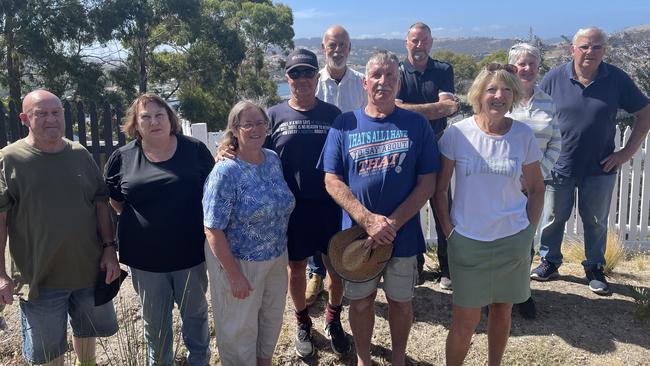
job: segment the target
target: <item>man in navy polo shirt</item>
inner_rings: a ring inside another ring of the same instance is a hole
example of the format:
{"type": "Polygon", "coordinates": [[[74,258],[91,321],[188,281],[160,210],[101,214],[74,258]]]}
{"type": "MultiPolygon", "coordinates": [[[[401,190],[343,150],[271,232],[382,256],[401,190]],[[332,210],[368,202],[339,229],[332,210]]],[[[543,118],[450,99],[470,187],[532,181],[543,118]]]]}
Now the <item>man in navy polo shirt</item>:
{"type": "Polygon", "coordinates": [[[641,145],[650,127],[650,103],[626,73],[617,67],[602,61],[606,48],[606,36],[601,29],[592,27],[578,30],[573,39],[572,52],[573,60],[557,67],[547,73],[540,84],[541,89],[551,95],[557,107],[557,114],[562,136],[562,147],[560,156],[552,172],[551,182],[547,182],[540,248],[541,264],[531,272],[531,279],[544,281],[559,277],[558,268],[562,263],[561,245],[565,226],[573,207],[576,188],[578,197],[578,209],[584,225],[584,239],[586,259],[583,264],[590,289],[597,294],[609,293],[609,287],[603,273],[609,208],[618,168],[630,159],[641,145]],[[620,107],[636,117],[631,137],[621,150],[614,152],[614,143],[616,128],[616,114],[620,107]]]}
{"type": "MultiPolygon", "coordinates": [[[[429,57],[433,41],[430,28],[422,22],[417,22],[410,27],[406,39],[407,58],[400,65],[400,75],[401,87],[396,99],[396,106],[422,114],[428,119],[437,138],[441,136],[447,124],[446,117],[456,112],[458,106],[454,100],[454,78],[452,66],[429,57]]],[[[437,251],[441,274],[440,281],[441,288],[449,290],[451,286],[447,256],[447,241],[440,228],[438,217],[434,211],[434,216],[438,240],[437,251]]],[[[421,254],[418,258],[418,271],[422,273],[425,258],[421,254]]],[[[433,201],[430,207],[434,207],[433,201]]]]}

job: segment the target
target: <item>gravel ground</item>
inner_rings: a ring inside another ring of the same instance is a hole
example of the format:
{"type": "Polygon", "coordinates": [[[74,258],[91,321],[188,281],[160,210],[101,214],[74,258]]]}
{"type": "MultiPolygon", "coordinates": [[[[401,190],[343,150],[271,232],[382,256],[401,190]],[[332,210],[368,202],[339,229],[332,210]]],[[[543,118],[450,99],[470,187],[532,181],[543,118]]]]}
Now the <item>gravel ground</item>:
{"type": "MultiPolygon", "coordinates": [[[[650,284],[650,257],[638,255],[618,266],[610,277],[612,295],[603,297],[594,294],[587,288],[580,264],[567,263],[561,269],[561,277],[557,282],[532,282],[533,294],[538,306],[538,318],[532,321],[523,319],[514,311],[511,335],[504,358],[504,365],[650,365],[650,321],[643,322],[633,318],[634,304],[628,285],[648,288],[650,284]]],[[[436,265],[427,258],[429,280],[417,287],[414,302],[415,319],[407,349],[408,363],[414,365],[444,365],[444,346],[451,319],[451,292],[440,290],[434,279],[433,271],[436,265]]],[[[98,347],[99,365],[142,365],[140,318],[138,304],[130,283],[127,279],[115,303],[122,327],[120,335],[104,339],[98,347]],[[139,356],[124,357],[126,344],[139,356]],[[128,363],[127,358],[137,361],[128,363]]],[[[298,358],[293,351],[294,321],[289,298],[283,328],[274,358],[274,365],[356,365],[354,353],[339,359],[331,352],[323,327],[326,294],[322,294],[311,310],[314,321],[314,339],[319,352],[314,357],[304,360],[298,358]]],[[[14,303],[3,311],[7,328],[0,331],[0,365],[24,365],[20,357],[21,333],[17,307],[14,303]]],[[[376,319],[372,353],[377,365],[389,365],[391,349],[387,315],[388,305],[381,289],[376,302],[376,319]]],[[[483,316],[466,360],[466,365],[486,365],[487,360],[486,320],[483,316]]],[[[212,330],[213,364],[218,364],[218,355],[212,330]]],[[[343,315],[343,327],[349,332],[347,305],[343,315]]],[[[178,363],[182,364],[183,346],[179,345],[177,352],[179,358],[178,363]]],[[[72,356],[65,363],[73,364],[72,356]]]]}

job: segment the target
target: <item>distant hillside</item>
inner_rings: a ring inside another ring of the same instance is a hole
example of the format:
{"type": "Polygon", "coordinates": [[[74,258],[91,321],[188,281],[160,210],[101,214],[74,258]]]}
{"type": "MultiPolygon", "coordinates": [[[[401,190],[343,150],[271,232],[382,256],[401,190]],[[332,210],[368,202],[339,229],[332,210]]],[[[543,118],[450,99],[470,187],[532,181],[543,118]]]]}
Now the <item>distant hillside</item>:
{"type": "MultiPolygon", "coordinates": [[[[470,55],[478,62],[485,56],[499,49],[508,50],[518,40],[512,39],[500,39],[485,37],[479,38],[434,38],[432,52],[444,50],[470,55]]],[[[397,54],[401,60],[406,56],[404,39],[366,38],[368,39],[352,39],[352,49],[349,60],[355,69],[363,69],[367,60],[372,52],[377,49],[386,49],[397,54]]],[[[625,60],[616,57],[620,49],[627,47],[633,50],[641,45],[647,45],[650,39],[650,24],[646,24],[627,28],[620,31],[609,33],[610,48],[606,59],[618,64],[623,64],[625,60]]],[[[564,62],[570,59],[570,52],[568,45],[563,37],[544,39],[544,58],[549,68],[559,63],[564,62]]],[[[321,45],[321,38],[314,37],[312,38],[299,38],[294,40],[295,46],[309,49],[315,52],[320,60],[320,64],[323,65],[323,55],[320,49],[321,45]]],[[[282,59],[282,51],[275,50],[276,63],[280,64],[278,59],[282,59]]],[[[282,71],[273,76],[280,80],[284,78],[282,71]]],[[[573,34],[565,35],[570,38],[573,34]]]]}
{"type": "MultiPolygon", "coordinates": [[[[517,41],[513,39],[503,39],[485,38],[457,38],[453,39],[445,38],[435,38],[433,43],[432,52],[440,50],[446,50],[471,55],[479,60],[486,55],[491,53],[498,49],[508,49],[517,41]]],[[[405,56],[405,39],[364,38],[366,39],[353,39],[350,61],[356,64],[362,64],[375,49],[386,49],[397,54],[401,58],[405,56]]],[[[296,47],[301,47],[310,49],[315,52],[320,49],[321,39],[315,37],[313,38],[301,38],[293,40],[296,47]]]]}

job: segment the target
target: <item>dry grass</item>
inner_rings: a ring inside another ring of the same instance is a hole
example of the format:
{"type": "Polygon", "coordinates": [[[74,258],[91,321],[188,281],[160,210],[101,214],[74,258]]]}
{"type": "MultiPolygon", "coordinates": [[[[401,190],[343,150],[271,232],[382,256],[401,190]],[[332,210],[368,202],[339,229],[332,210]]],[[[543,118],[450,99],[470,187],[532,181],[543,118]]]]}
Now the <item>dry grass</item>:
{"type": "MultiPolygon", "coordinates": [[[[618,264],[625,260],[626,256],[626,251],[623,245],[623,243],[617,235],[615,230],[610,228],[607,233],[607,237],[605,255],[605,263],[604,272],[607,274],[611,274],[618,264]]],[[[563,255],[566,262],[576,263],[580,263],[585,260],[584,243],[583,241],[575,237],[567,237],[563,244],[563,255]]]]}
{"type": "MultiPolygon", "coordinates": [[[[579,263],[565,263],[561,268],[562,276],[559,280],[546,282],[532,281],[531,285],[538,308],[538,320],[523,320],[517,311],[513,312],[511,333],[502,364],[517,366],[647,365],[650,358],[650,338],[648,334],[648,321],[641,321],[635,312],[640,304],[647,304],[650,280],[650,254],[633,254],[619,263],[610,279],[613,294],[604,297],[591,292],[583,279],[583,269],[579,263]],[[647,300],[635,301],[630,287],[634,287],[647,300]],[[639,263],[646,268],[640,271],[639,263]]],[[[429,366],[445,364],[445,341],[451,321],[451,293],[440,290],[437,282],[428,281],[416,288],[414,303],[414,322],[407,348],[407,365],[429,366]]],[[[326,294],[322,294],[310,311],[314,322],[314,338],[318,352],[316,356],[305,360],[299,359],[294,353],[295,321],[291,299],[287,298],[283,327],[273,361],[274,366],[356,365],[355,353],[339,358],[332,352],[324,331],[326,294]]],[[[119,321],[125,332],[102,340],[98,345],[98,366],[139,366],[144,364],[143,349],[128,351],[131,355],[120,356],[120,342],[133,342],[132,346],[142,347],[142,320],[137,296],[130,285],[123,285],[115,303],[119,321]]],[[[2,315],[6,316],[7,330],[0,330],[0,366],[27,366],[21,356],[22,339],[18,306],[7,306],[2,315]]],[[[372,355],[374,365],[390,365],[391,347],[386,298],[380,289],[377,296],[372,355]]],[[[487,357],[487,320],[483,315],[478,329],[472,340],[472,345],[465,362],[467,366],[485,366],[487,357]]],[[[212,366],[219,364],[211,315],[210,318],[212,366]]],[[[181,342],[178,313],[174,310],[175,325],[174,332],[176,345],[181,342]]],[[[426,268],[438,268],[434,251],[426,257],[426,268]]],[[[346,301],[342,317],[343,328],[349,333],[348,305],[346,301]]],[[[181,344],[176,366],[185,365],[184,348],[181,344]]],[[[67,352],[65,366],[74,364],[74,352],[67,352]]]]}
{"type": "Polygon", "coordinates": [[[637,253],[632,257],[632,261],[636,266],[639,271],[645,271],[648,267],[650,263],[650,257],[641,253],[637,253]]]}

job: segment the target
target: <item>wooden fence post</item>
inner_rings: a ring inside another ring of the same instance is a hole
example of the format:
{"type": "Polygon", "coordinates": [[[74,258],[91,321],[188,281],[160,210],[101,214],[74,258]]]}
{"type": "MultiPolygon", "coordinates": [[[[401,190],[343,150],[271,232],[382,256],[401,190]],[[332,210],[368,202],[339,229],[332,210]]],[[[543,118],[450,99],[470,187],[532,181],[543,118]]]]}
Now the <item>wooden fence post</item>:
{"type": "Polygon", "coordinates": [[[105,153],[106,160],[113,151],[113,136],[112,123],[111,108],[108,103],[104,103],[103,108],[103,117],[102,115],[103,123],[103,130],[104,148],[103,152],[105,153]]]}
{"type": "Polygon", "coordinates": [[[79,101],[77,103],[77,119],[79,143],[86,147],[87,145],[86,125],[85,120],[86,119],[84,110],[84,106],[83,102],[79,101]]]}
{"type": "Polygon", "coordinates": [[[99,132],[99,127],[97,111],[96,102],[90,102],[90,117],[91,139],[92,149],[89,149],[96,163],[101,167],[100,155],[99,132]]]}
{"type": "Polygon", "coordinates": [[[72,123],[71,106],[69,102],[70,101],[65,100],[63,103],[64,112],[65,126],[65,135],[68,139],[73,141],[74,139],[73,127],[72,123]]]}
{"type": "Polygon", "coordinates": [[[116,127],[117,130],[118,146],[123,146],[127,143],[126,142],[125,136],[122,130],[122,122],[123,114],[121,109],[118,105],[115,109],[116,127]]]}
{"type": "Polygon", "coordinates": [[[0,148],[4,148],[8,143],[8,138],[7,134],[6,123],[7,119],[5,113],[4,103],[0,102],[0,148]]]}

